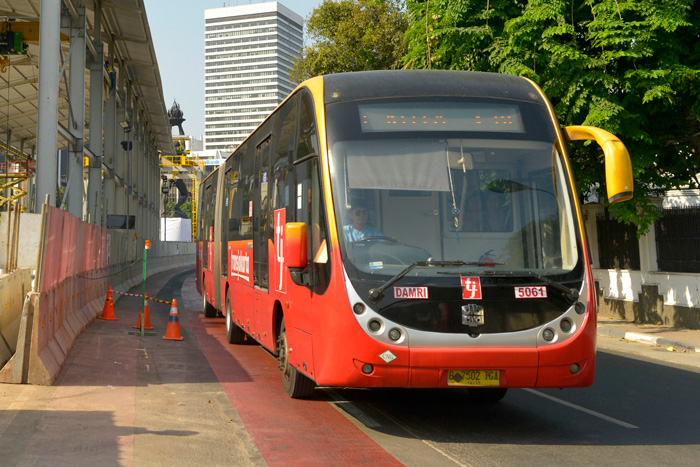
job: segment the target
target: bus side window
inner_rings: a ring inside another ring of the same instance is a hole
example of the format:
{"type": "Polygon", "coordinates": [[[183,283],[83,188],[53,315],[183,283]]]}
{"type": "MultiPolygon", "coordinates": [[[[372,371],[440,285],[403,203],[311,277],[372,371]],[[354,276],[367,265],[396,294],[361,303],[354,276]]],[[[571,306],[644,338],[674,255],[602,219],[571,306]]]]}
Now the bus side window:
{"type": "MultiPolygon", "coordinates": [[[[307,231],[307,247],[309,264],[314,268],[314,277],[315,293],[323,293],[328,286],[330,278],[329,246],[321,173],[321,163],[319,158],[312,158],[294,167],[297,171],[297,221],[305,222],[308,226],[307,231]]],[[[299,136],[297,146],[297,160],[311,154],[318,154],[318,140],[313,102],[310,93],[303,91],[301,95],[299,126],[299,136]]]]}
{"type": "Polygon", "coordinates": [[[242,191],[239,186],[240,178],[240,154],[234,154],[230,177],[227,177],[229,189],[229,204],[225,211],[228,213],[228,241],[232,241],[241,239],[239,230],[242,198],[242,191]]]}
{"type": "Polygon", "coordinates": [[[306,91],[302,91],[301,96],[300,114],[299,135],[297,150],[297,160],[311,154],[319,154],[318,146],[319,148],[313,101],[310,94],[306,91]]]}
{"type": "Polygon", "coordinates": [[[241,174],[245,174],[241,179],[238,186],[242,188],[242,202],[240,205],[240,214],[239,237],[242,240],[253,240],[253,206],[254,184],[255,179],[254,172],[254,155],[246,143],[245,147],[241,147],[238,151],[241,152],[241,174]]]}
{"type": "Polygon", "coordinates": [[[206,192],[205,204],[206,208],[204,222],[204,239],[206,247],[205,254],[207,257],[203,263],[206,267],[210,267],[208,253],[210,245],[213,245],[213,230],[215,222],[215,214],[217,182],[216,173],[212,178],[211,183],[206,192]]]}
{"type": "Polygon", "coordinates": [[[213,218],[211,202],[213,195],[212,183],[210,181],[204,188],[200,212],[201,220],[200,238],[203,243],[202,265],[203,269],[208,269],[208,252],[209,238],[208,227],[213,218]]]}
{"type": "Polygon", "coordinates": [[[290,98],[279,110],[279,118],[275,136],[275,145],[273,159],[273,183],[270,193],[273,210],[287,208],[287,222],[295,221],[290,204],[291,202],[290,195],[294,190],[293,172],[289,169],[295,157],[295,152],[297,121],[297,95],[290,98]]]}

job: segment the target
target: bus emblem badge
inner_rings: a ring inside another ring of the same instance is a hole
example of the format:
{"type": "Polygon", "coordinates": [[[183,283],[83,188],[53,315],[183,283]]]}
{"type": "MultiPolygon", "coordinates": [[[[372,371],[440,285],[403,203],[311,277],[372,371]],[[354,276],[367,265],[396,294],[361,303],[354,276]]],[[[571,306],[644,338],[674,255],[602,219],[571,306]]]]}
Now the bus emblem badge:
{"type": "Polygon", "coordinates": [[[387,363],[389,363],[397,358],[392,352],[387,350],[387,351],[379,355],[379,357],[387,363]]]}
{"type": "Polygon", "coordinates": [[[482,295],[480,279],[477,275],[476,277],[461,277],[462,294],[462,298],[465,299],[478,300],[482,299],[482,295]]]}
{"type": "Polygon", "coordinates": [[[468,304],[462,306],[462,324],[472,327],[476,327],[484,324],[484,307],[474,304],[468,304]]]}

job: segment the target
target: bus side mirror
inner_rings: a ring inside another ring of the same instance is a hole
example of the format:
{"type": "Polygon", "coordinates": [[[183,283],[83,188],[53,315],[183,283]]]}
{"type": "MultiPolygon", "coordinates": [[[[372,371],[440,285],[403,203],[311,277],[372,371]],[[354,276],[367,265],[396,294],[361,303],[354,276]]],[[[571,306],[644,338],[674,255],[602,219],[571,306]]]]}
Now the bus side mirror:
{"type": "Polygon", "coordinates": [[[569,141],[588,140],[595,140],[603,150],[605,157],[605,165],[607,192],[609,203],[616,203],[630,199],[633,195],[633,182],[631,161],[627,150],[623,143],[614,135],[599,128],[587,126],[568,126],[564,128],[566,136],[569,141]]]}
{"type": "Polygon", "coordinates": [[[290,269],[295,268],[304,268],[308,266],[307,251],[307,227],[305,223],[297,222],[290,222],[285,225],[285,243],[284,247],[285,263],[290,269]]]}

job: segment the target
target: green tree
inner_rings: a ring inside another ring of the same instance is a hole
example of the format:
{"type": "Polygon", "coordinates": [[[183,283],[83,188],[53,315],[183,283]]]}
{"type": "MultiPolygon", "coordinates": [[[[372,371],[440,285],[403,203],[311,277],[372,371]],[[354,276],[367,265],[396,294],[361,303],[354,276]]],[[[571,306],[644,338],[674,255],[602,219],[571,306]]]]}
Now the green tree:
{"type": "Polygon", "coordinates": [[[184,202],[180,208],[181,210],[182,211],[186,214],[187,218],[191,219],[192,217],[192,202],[189,198],[188,200],[184,202]]]}
{"type": "Polygon", "coordinates": [[[408,24],[402,0],[324,0],[322,4],[313,10],[306,22],[306,33],[312,44],[303,48],[301,58],[296,61],[291,72],[292,79],[299,82],[314,76],[331,73],[383,69],[400,68],[406,51],[404,34],[408,24]]]}
{"type": "Polygon", "coordinates": [[[493,44],[495,40],[502,36],[505,23],[509,18],[520,15],[524,8],[523,1],[503,0],[433,0],[427,1],[407,0],[408,27],[406,37],[409,52],[404,57],[405,68],[418,69],[448,69],[478,71],[496,71],[489,63],[489,55],[487,51],[493,44]]]}
{"type": "MultiPolygon", "coordinates": [[[[192,203],[189,199],[181,205],[180,209],[185,215],[186,213],[187,218],[191,219],[192,215],[192,203]]],[[[177,203],[171,200],[166,204],[163,217],[173,217],[174,210],[177,203]]]]}
{"type": "MultiPolygon", "coordinates": [[[[630,150],[635,176],[635,196],[632,201],[610,207],[622,221],[640,226],[641,235],[659,214],[652,207],[648,195],[661,190],[686,186],[699,187],[697,176],[700,169],[700,0],[590,0],[579,2],[559,0],[497,1],[478,2],[470,0],[408,0],[409,28],[407,34],[410,51],[403,60],[409,68],[442,68],[500,72],[528,77],[540,85],[553,104],[562,125],[581,124],[599,126],[619,136],[630,150]]],[[[572,160],[581,192],[604,191],[603,158],[596,144],[571,144],[572,160]]]]}

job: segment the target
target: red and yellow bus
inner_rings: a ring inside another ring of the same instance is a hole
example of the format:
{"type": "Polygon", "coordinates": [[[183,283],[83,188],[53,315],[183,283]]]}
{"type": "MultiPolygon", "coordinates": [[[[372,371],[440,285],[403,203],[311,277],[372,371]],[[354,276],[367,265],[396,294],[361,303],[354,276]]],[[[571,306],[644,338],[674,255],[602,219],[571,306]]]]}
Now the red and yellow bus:
{"type": "Polygon", "coordinates": [[[235,344],[252,338],[279,358],[284,388],[291,397],[307,397],[316,386],[433,388],[468,387],[470,396],[489,401],[501,400],[508,387],[581,387],[594,381],[596,334],[596,298],[584,226],[565,140],[596,140],[605,154],[607,196],[612,203],[629,199],[633,192],[630,158],[624,145],[611,133],[592,127],[560,127],[550,103],[535,83],[516,76],[457,71],[376,71],[319,76],[301,84],[200,186],[197,285],[202,295],[205,316],[225,315],[228,341],[235,344]]]}

